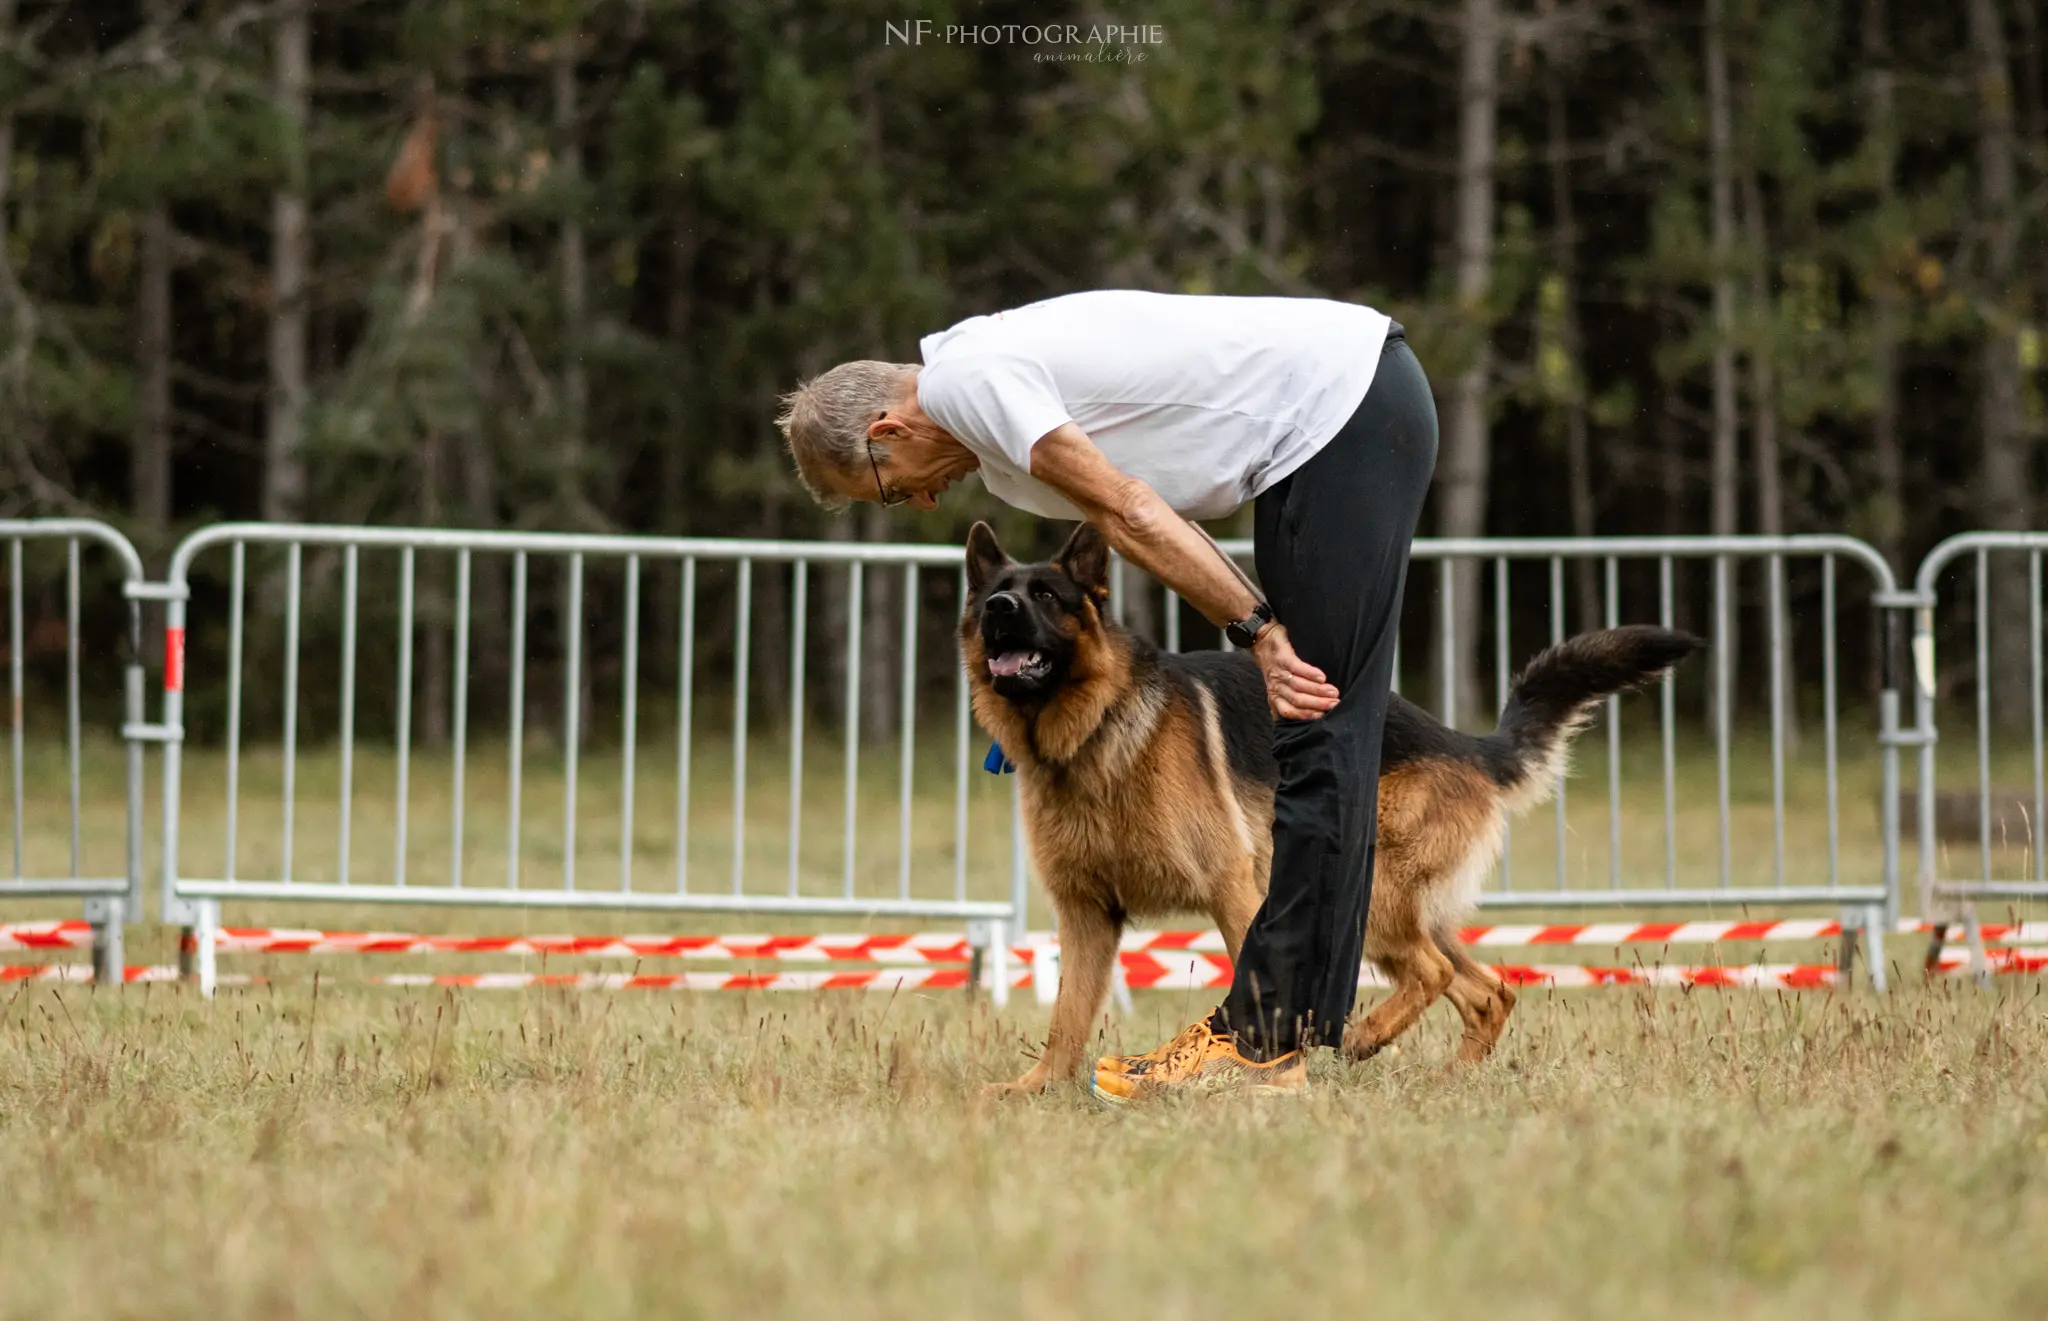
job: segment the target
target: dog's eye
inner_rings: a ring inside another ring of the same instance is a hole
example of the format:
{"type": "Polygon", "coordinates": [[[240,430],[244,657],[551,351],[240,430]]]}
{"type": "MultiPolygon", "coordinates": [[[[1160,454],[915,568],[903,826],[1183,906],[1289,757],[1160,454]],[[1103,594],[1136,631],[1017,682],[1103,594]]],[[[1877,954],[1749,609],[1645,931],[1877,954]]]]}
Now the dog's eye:
{"type": "Polygon", "coordinates": [[[1032,595],[1038,600],[1051,601],[1055,599],[1055,594],[1050,587],[1043,584],[1037,584],[1032,587],[1032,595]]]}

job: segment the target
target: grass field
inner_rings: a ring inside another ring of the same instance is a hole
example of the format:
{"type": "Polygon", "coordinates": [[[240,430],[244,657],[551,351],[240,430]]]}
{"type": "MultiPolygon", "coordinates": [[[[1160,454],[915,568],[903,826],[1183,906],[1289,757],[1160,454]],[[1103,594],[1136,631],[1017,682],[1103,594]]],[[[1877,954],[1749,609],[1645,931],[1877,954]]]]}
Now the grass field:
{"type": "MultiPolygon", "coordinates": [[[[1485,1067],[1454,1069],[1451,1015],[1437,1008],[1397,1053],[1358,1067],[1323,1058],[1305,1103],[1218,1102],[1107,1116],[1074,1087],[1022,1104],[987,1106],[978,1086],[1024,1069],[1045,1012],[1023,1001],[999,1015],[959,994],[776,996],[408,991],[365,985],[370,959],[240,961],[271,981],[204,1001],[176,987],[12,987],[0,1009],[0,1316],[92,1311],[115,1316],[719,1316],[1412,1315],[1486,1311],[1529,1317],[2032,1314],[2048,1285],[2048,1021],[2034,980],[1980,994],[1959,981],[1894,993],[1526,992],[1500,1053],[1485,1067]]],[[[230,922],[484,932],[762,927],[759,918],[241,903],[230,922]]],[[[950,744],[934,741],[913,784],[912,873],[919,893],[949,892],[955,872],[950,744]]],[[[689,862],[693,887],[731,883],[731,758],[709,742],[694,757],[689,862]]],[[[860,892],[891,893],[900,873],[894,750],[868,751],[857,799],[860,892]]],[[[387,749],[358,749],[351,876],[387,880],[395,860],[395,767],[387,749]]],[[[828,893],[843,879],[838,749],[809,753],[799,886],[828,893]]],[[[1654,742],[1624,748],[1624,878],[1662,883],[1663,797],[1654,742]]],[[[631,878],[636,889],[673,884],[673,749],[639,763],[631,878]]],[[[1598,885],[1609,876],[1603,739],[1588,737],[1565,813],[1568,879],[1598,885]]],[[[750,886],[787,884],[787,762],[754,757],[745,812],[750,886]]],[[[502,756],[484,747],[470,765],[464,869],[474,885],[503,875],[509,787],[502,756]]],[[[406,867],[415,884],[442,881],[451,855],[447,759],[423,754],[413,762],[406,867]]],[[[338,857],[334,750],[316,747],[301,759],[295,876],[328,880],[338,857]]],[[[581,768],[578,878],[618,884],[620,774],[601,750],[581,768]]],[[[24,850],[32,869],[68,867],[68,792],[59,749],[30,746],[24,850]]],[[[276,876],[282,860],[276,750],[244,756],[237,874],[276,876]]],[[[1007,891],[1009,782],[976,773],[969,781],[968,893],[1007,891]]],[[[543,750],[527,768],[520,841],[529,884],[561,876],[561,764],[543,750]]],[[[1738,883],[1769,878],[1771,785],[1754,739],[1741,747],[1731,792],[1738,883]]],[[[1681,885],[1704,882],[1718,866],[1712,761],[1685,749],[1677,811],[1681,885]]],[[[188,873],[224,868],[225,774],[220,752],[197,749],[185,775],[188,873]]],[[[1825,867],[1825,788],[1810,744],[1788,778],[1787,876],[1796,882],[1825,867]]],[[[119,751],[89,744],[81,837],[87,871],[119,867],[119,751]]],[[[1876,758],[1846,743],[1840,803],[1845,878],[1874,868],[1876,758]]],[[[1152,993],[1106,1025],[1105,1045],[1146,1049],[1210,1006],[1204,994],[1152,993]]],[[[1517,883],[1549,884],[1557,837],[1547,808],[1515,835],[1517,883]]],[[[167,959],[171,933],[145,926],[131,933],[131,959],[167,959]]],[[[75,905],[10,903],[6,917],[75,914],[75,905]]],[[[2001,868],[2030,866],[2025,848],[2005,848],[2001,868]]]]}
{"type": "MultiPolygon", "coordinates": [[[[198,999],[170,988],[16,988],[0,1017],[0,1315],[714,1317],[1126,1316],[1915,1317],[2036,1314],[2048,1285],[2048,1022],[2033,985],[1984,996],[1959,986],[1897,994],[1529,993],[1493,1063],[1456,1070],[1447,1021],[1433,1014],[1399,1054],[1357,1067],[1323,1059],[1305,1102],[1215,1101],[1112,1116],[1070,1088],[1027,1103],[984,1106],[975,1086],[1018,1069],[1042,1018],[1028,1007],[998,1019],[954,996],[756,998],[382,992],[301,985],[198,999]]],[[[1200,1007],[1163,994],[1143,996],[1119,1039],[1147,1047],[1200,1007]]]]}

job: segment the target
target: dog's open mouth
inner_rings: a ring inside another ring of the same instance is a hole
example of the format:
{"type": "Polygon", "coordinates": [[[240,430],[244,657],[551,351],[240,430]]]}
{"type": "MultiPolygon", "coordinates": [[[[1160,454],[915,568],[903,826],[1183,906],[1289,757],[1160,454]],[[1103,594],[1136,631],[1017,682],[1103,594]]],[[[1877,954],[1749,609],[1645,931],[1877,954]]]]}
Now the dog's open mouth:
{"type": "Polygon", "coordinates": [[[992,677],[1011,677],[1035,680],[1045,677],[1050,671],[1050,665],[1041,652],[1034,650],[1011,650],[994,654],[988,657],[988,668],[992,677]]]}

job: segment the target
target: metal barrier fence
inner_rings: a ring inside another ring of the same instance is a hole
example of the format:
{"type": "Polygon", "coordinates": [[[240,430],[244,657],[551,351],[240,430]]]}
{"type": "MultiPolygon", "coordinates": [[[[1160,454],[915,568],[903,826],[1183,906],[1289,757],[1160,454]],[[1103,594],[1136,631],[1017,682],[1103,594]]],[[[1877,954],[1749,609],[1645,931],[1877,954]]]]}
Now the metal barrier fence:
{"type": "Polygon", "coordinates": [[[121,979],[124,923],[141,917],[143,857],[142,852],[143,744],[160,739],[161,731],[145,724],[141,602],[146,594],[141,559],[127,538],[105,524],[85,519],[0,520],[0,543],[5,543],[8,609],[6,641],[9,702],[9,870],[0,883],[0,898],[84,898],[84,916],[93,928],[93,965],[95,980],[121,979]],[[86,604],[83,598],[82,550],[93,546],[115,560],[126,606],[124,642],[121,737],[126,741],[123,832],[124,864],[120,875],[89,873],[82,797],[84,714],[80,672],[86,604]],[[63,784],[68,828],[60,846],[68,861],[60,868],[31,860],[26,725],[31,713],[26,684],[28,653],[33,649],[62,651],[63,784]],[[53,640],[41,626],[33,637],[27,627],[24,547],[46,544],[62,547],[64,556],[61,636],[53,640]]]}
{"type": "MultiPolygon", "coordinates": [[[[132,636],[139,636],[141,600],[166,601],[163,723],[142,722],[140,664],[128,661],[131,873],[139,873],[140,745],[164,741],[162,918],[193,930],[194,972],[210,985],[221,903],[235,900],[427,904],[872,917],[963,922],[997,960],[1024,923],[1027,876],[1014,780],[992,821],[986,786],[969,796],[979,762],[963,674],[951,667],[951,829],[931,830],[933,776],[918,777],[920,695],[938,673],[935,655],[919,670],[920,627],[941,595],[956,609],[966,593],[959,547],[236,524],[203,528],[176,548],[164,584],[144,583],[132,549],[98,525],[39,522],[20,534],[110,540],[122,553],[132,636]],[[899,719],[892,803],[862,793],[863,589],[882,575],[902,585],[896,635],[899,719]],[[806,685],[813,600],[843,609],[841,799],[828,815],[806,805],[806,685]],[[786,607],[778,709],[758,710],[754,599],[771,584],[786,607]],[[217,856],[184,773],[193,716],[220,746],[217,856]],[[779,722],[767,751],[787,764],[782,857],[759,838],[762,723],[779,722]],[[428,683],[442,681],[448,726],[432,787],[414,777],[415,728],[428,683]],[[644,811],[642,705],[674,699],[656,734],[673,800],[644,811]],[[315,644],[339,656],[338,692],[305,692],[299,660],[315,644]],[[470,682],[492,662],[502,672],[503,720],[481,725],[470,682]],[[699,643],[735,660],[725,689],[701,695],[699,643]],[[712,784],[692,747],[711,719],[730,763],[712,784]],[[561,807],[539,826],[529,805],[536,775],[559,775],[561,807]],[[614,803],[601,859],[591,864],[592,788],[614,803]],[[893,865],[862,864],[858,840],[894,833],[893,865]],[[730,806],[730,823],[708,840],[692,798],[730,806]],[[558,718],[543,728],[528,711],[544,687],[560,693],[558,718]],[[656,600],[673,619],[654,652],[644,642],[656,600]],[[644,657],[675,674],[667,693],[641,682],[644,657]],[[301,756],[308,741],[331,742],[339,763],[301,756]],[[357,747],[366,710],[379,725],[375,750],[357,747]],[[583,752],[593,720],[617,748],[583,752]],[[617,708],[601,713],[592,693],[600,671],[617,708]],[[836,866],[818,866],[819,842],[837,834],[836,866]],[[559,860],[559,874],[535,885],[532,864],[559,860]],[[472,653],[487,632],[503,655],[472,653]],[[612,632],[593,643],[595,616],[612,632]]],[[[1438,596],[1431,631],[1440,663],[1460,651],[1456,611],[1444,609],[1465,563],[1485,572],[1495,702],[1504,699],[1512,666],[1567,633],[1567,565],[1593,564],[1598,620],[1689,624],[1710,636],[1710,654],[1650,695],[1607,705],[1603,821],[1560,794],[1544,849],[1512,848],[1481,900],[1487,907],[1652,909],[1837,906],[1884,974],[1878,940],[1898,911],[1899,748],[1931,738],[1931,715],[1901,730],[1893,660],[1898,608],[1927,594],[1900,593],[1881,555],[1849,537],[1418,540],[1408,597],[1438,596]],[[1876,641],[1875,730],[1850,732],[1875,747],[1881,782],[1875,832],[1843,826],[1841,636],[1863,614],[1876,641]],[[1769,740],[1744,759],[1732,715],[1737,653],[1729,643],[1743,573],[1760,574],[1769,740]],[[1680,758],[1679,684],[1704,685],[1708,754],[1680,758]],[[1623,713],[1653,700],[1657,746],[1623,744],[1623,713]]],[[[1117,610],[1161,600],[1160,642],[1178,650],[1183,613],[1171,594],[1117,562],[1111,591],[1117,610]]],[[[1448,667],[1434,706],[1458,724],[1448,667]]],[[[140,915],[134,877],[119,882],[128,918],[140,915]]]]}
{"type": "Polygon", "coordinates": [[[921,575],[942,574],[964,594],[963,551],[950,547],[232,524],[203,529],[178,546],[169,569],[164,722],[181,727],[193,676],[181,662],[188,630],[226,630],[224,864],[212,875],[187,867],[179,741],[165,747],[163,915],[192,929],[195,973],[210,988],[220,902],[249,899],[854,916],[965,921],[974,944],[991,951],[998,995],[1005,989],[1006,930],[1023,910],[1022,841],[1013,804],[1007,893],[971,898],[968,887],[970,726],[964,673],[955,678],[955,768],[950,866],[918,865],[912,830],[918,675],[916,661],[921,575]],[[840,877],[827,887],[803,872],[806,632],[811,571],[824,565],[843,570],[846,612],[844,789],[840,877]],[[870,573],[902,574],[902,693],[894,884],[861,883],[855,852],[864,819],[859,794],[863,587],[870,573]],[[298,811],[302,699],[298,677],[308,552],[339,558],[341,623],[335,857],[328,879],[308,878],[298,811]],[[787,863],[773,887],[761,884],[767,869],[747,865],[752,601],[763,565],[786,571],[790,593],[787,863]],[[505,723],[506,829],[503,878],[480,886],[466,870],[471,643],[479,560],[509,572],[509,690],[505,723]],[[277,874],[257,880],[237,873],[243,724],[251,550],[282,548],[282,573],[253,575],[281,613],[281,818],[277,874]],[[409,863],[420,561],[428,557],[451,559],[454,596],[448,857],[439,874],[423,878],[409,863]],[[709,889],[692,865],[691,810],[700,578],[715,565],[728,568],[732,648],[730,845],[725,884],[709,889]],[[618,843],[615,872],[596,885],[578,874],[579,785],[590,657],[585,655],[587,570],[594,562],[619,571],[619,665],[618,843]],[[374,878],[359,881],[353,813],[363,559],[374,556],[396,601],[391,638],[394,777],[390,851],[368,861],[374,878]],[[675,579],[675,791],[668,866],[645,866],[636,839],[642,605],[651,566],[673,566],[675,579]],[[535,841],[524,832],[530,615],[542,616],[530,590],[536,565],[553,568],[562,700],[560,829],[535,841]],[[216,609],[195,609],[193,565],[211,551],[230,559],[226,600],[216,609]],[[560,849],[560,880],[534,886],[521,865],[536,846],[560,849]]]}
{"type": "Polygon", "coordinates": [[[1912,647],[1919,768],[1916,807],[1917,877],[1923,919],[1934,923],[1958,917],[1965,923],[1978,972],[1989,970],[1973,902],[1982,899],[2024,900],[2048,898],[2048,851],[2042,847],[2041,824],[2048,816],[2048,775],[2044,775],[2044,679],[2043,554],[2048,551],[2048,533],[1973,533],[1950,537],[1923,559],[1914,579],[1912,647]],[[1935,663],[1944,585],[1959,585],[1968,581],[1968,664],[1956,669],[1967,676],[1974,713],[1974,794],[1944,795],[1938,791],[1937,726],[1943,679],[1935,663]],[[1941,876],[1942,836],[1974,835],[1953,858],[1962,875],[1941,876]],[[1995,767],[2023,761],[2026,786],[2002,786],[1995,767]],[[2024,681],[2025,711],[1998,709],[2020,680],[2024,681]],[[2016,589],[2024,586],[2024,605],[2014,611],[2016,589]],[[2019,582],[2020,556],[2024,557],[2025,583],[2019,582]],[[1994,570],[2005,579],[1994,586],[1994,570]]]}
{"type": "MultiPolygon", "coordinates": [[[[1606,627],[1629,621],[1675,624],[1680,564],[1697,563],[1705,572],[1709,734],[1714,752],[1712,868],[1695,866],[1681,837],[1675,674],[1658,686],[1661,853],[1648,869],[1630,861],[1624,836],[1623,699],[1610,699],[1605,713],[1606,885],[1573,883],[1567,861],[1574,841],[1564,789],[1555,796],[1550,881],[1531,884],[1515,865],[1513,843],[1480,902],[1495,908],[1652,907],[1841,905],[1843,926],[1861,933],[1876,981],[1885,979],[1881,934],[1896,920],[1899,870],[1897,810],[1901,736],[1891,613],[1899,598],[1889,563],[1870,545],[1845,535],[1784,536],[1470,539],[1418,539],[1413,546],[1408,598],[1434,588],[1439,678],[1436,714],[1448,723],[1459,723],[1452,660],[1460,645],[1452,602],[1459,562],[1489,567],[1495,709],[1505,702],[1513,668],[1540,646],[1567,636],[1567,564],[1590,560],[1599,567],[1599,618],[1606,627]],[[1736,574],[1753,566],[1764,576],[1769,768],[1768,862],[1739,867],[1737,816],[1736,785],[1732,688],[1736,574]],[[1859,599],[1876,640],[1879,675],[1874,732],[1880,766],[1877,856],[1865,864],[1845,864],[1842,826],[1840,624],[1846,606],[1859,599]],[[1794,702],[1803,678],[1818,686],[1823,812],[1796,859],[1788,859],[1787,791],[1794,702]],[[1817,589],[1818,616],[1805,635],[1818,634],[1817,663],[1801,672],[1788,586],[1791,568],[1804,564],[1817,589]],[[1547,621],[1546,634],[1517,648],[1511,630],[1518,579],[1526,592],[1533,577],[1547,621]],[[1858,571],[1862,584],[1841,582],[1843,565],[1858,571]]],[[[1249,561],[1250,541],[1222,542],[1227,552],[1249,561]]],[[[1169,592],[1166,618],[1176,626],[1167,644],[1178,646],[1177,614],[1169,592]]]]}

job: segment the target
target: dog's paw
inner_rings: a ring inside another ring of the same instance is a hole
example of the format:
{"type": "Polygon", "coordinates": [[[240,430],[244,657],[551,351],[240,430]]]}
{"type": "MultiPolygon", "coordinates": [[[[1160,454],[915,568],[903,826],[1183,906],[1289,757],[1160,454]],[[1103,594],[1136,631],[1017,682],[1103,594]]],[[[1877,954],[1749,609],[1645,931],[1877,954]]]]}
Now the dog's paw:
{"type": "Polygon", "coordinates": [[[1046,1081],[1042,1078],[1035,1078],[1028,1074],[1018,1079],[988,1084],[981,1089],[983,1099],[998,1101],[1020,1096],[1036,1095],[1045,1091],[1046,1081]]]}
{"type": "Polygon", "coordinates": [[[1363,1037],[1352,1038],[1347,1036],[1342,1045],[1342,1053],[1345,1058],[1353,1062],[1362,1063],[1382,1054],[1397,1055],[1400,1050],[1398,1044],[1390,1042],[1375,1042],[1363,1037]]]}

